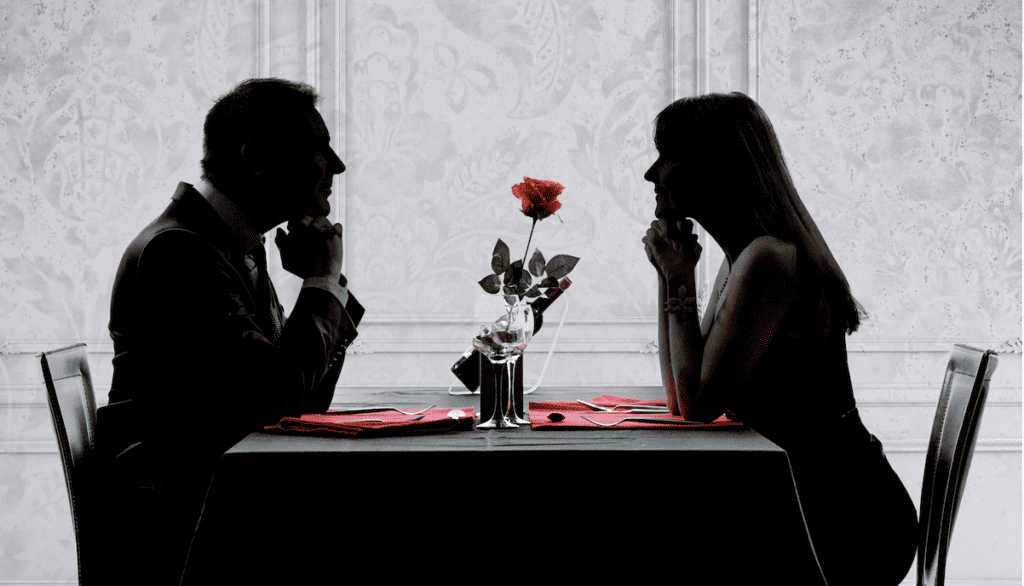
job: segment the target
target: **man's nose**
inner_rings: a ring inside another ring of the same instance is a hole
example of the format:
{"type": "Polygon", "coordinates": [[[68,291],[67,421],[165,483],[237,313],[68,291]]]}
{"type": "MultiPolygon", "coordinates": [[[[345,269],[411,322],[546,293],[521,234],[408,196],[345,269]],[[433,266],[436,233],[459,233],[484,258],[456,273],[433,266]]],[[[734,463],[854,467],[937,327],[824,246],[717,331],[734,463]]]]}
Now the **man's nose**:
{"type": "Polygon", "coordinates": [[[338,174],[342,173],[347,169],[343,162],[340,158],[333,150],[334,149],[329,149],[329,159],[332,165],[332,174],[338,174]]]}

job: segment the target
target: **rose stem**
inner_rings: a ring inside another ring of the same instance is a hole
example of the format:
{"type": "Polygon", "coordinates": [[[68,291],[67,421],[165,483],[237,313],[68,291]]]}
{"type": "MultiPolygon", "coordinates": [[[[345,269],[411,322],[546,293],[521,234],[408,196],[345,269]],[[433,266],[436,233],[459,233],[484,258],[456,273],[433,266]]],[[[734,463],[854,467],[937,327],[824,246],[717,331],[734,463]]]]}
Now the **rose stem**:
{"type": "MultiPolygon", "coordinates": [[[[533,222],[531,226],[531,230],[526,247],[522,263],[524,271],[527,267],[526,260],[528,253],[530,243],[532,240],[532,235],[534,231],[537,221],[536,215],[533,219],[533,222]]],[[[517,292],[519,284],[516,282],[517,292]]],[[[518,297],[522,300],[522,294],[518,297]]]]}
{"type": "Polygon", "coordinates": [[[530,243],[532,240],[532,235],[538,219],[534,216],[533,222],[527,244],[526,249],[524,252],[523,263],[524,269],[526,266],[526,256],[527,258],[530,243]]]}

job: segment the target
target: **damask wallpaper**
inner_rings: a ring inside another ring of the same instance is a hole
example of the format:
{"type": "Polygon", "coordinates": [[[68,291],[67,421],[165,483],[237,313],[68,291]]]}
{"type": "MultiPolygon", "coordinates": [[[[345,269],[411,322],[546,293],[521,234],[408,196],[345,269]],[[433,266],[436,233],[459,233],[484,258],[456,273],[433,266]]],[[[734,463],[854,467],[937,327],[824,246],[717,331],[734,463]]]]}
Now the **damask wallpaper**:
{"type": "Polygon", "coordinates": [[[177,180],[195,180],[202,151],[202,120],[213,99],[232,84],[253,75],[252,2],[3,2],[3,33],[0,37],[0,102],[3,114],[0,129],[0,284],[0,331],[6,341],[103,340],[109,315],[109,296],[116,267],[127,243],[165,207],[177,180]]]}
{"type": "Polygon", "coordinates": [[[888,2],[774,2],[764,16],[762,102],[774,121],[802,196],[829,241],[855,292],[872,316],[864,326],[863,337],[1013,339],[1021,334],[1021,214],[1020,3],[952,2],[888,2]]]}
{"type": "MultiPolygon", "coordinates": [[[[798,189],[870,317],[849,341],[851,372],[862,412],[913,496],[919,489],[924,447],[948,345],[961,340],[1002,350],[950,562],[950,584],[1021,584],[1021,91],[1021,5],[1013,0],[347,0],[58,0],[34,3],[0,0],[0,584],[75,583],[75,553],[70,514],[35,352],[74,342],[87,341],[100,404],[109,388],[111,347],[106,328],[113,277],[126,244],[166,206],[177,181],[196,181],[202,152],[202,120],[214,99],[245,78],[271,75],[309,82],[323,94],[321,109],[347,170],[335,184],[331,213],[345,226],[346,276],[368,311],[340,382],[339,395],[362,396],[386,387],[448,388],[451,363],[470,340],[473,300],[497,237],[519,252],[531,228],[509,189],[525,175],[564,183],[563,209],[537,225],[531,247],[581,257],[565,299],[566,323],[544,381],[569,387],[657,386],[654,274],[639,242],[654,213],[651,188],[641,177],[654,158],[651,119],[674,98],[709,91],[742,91],[759,101],[771,117],[798,189]]],[[[285,272],[271,246],[271,273],[286,308],[298,293],[299,281],[285,272]]],[[[532,342],[527,359],[539,364],[553,343],[549,332],[532,342]]],[[[704,272],[714,275],[722,253],[709,241],[704,272]]],[[[528,385],[540,375],[528,368],[528,385]]]]}
{"type": "Polygon", "coordinates": [[[639,239],[653,215],[652,193],[641,177],[652,160],[651,119],[667,100],[664,2],[550,2],[510,3],[449,0],[433,2],[349,2],[347,145],[349,157],[348,205],[350,273],[360,283],[369,314],[426,317],[470,317],[452,308],[471,307],[480,288],[475,283],[487,273],[494,241],[502,237],[516,254],[525,247],[531,224],[519,212],[509,187],[525,175],[564,183],[563,210],[537,226],[533,244],[547,253],[569,253],[583,258],[572,276],[576,317],[642,317],[649,313],[655,293],[639,239]]]}

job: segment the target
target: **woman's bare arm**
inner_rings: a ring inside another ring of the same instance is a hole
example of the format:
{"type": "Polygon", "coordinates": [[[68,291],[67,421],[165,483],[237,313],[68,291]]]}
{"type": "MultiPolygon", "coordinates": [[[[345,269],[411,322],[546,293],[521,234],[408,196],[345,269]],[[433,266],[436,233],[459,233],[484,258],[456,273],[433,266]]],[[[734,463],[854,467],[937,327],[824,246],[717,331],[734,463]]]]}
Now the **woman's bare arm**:
{"type": "MultiPolygon", "coordinates": [[[[667,331],[669,351],[679,415],[686,419],[693,419],[699,415],[698,407],[707,403],[701,393],[701,378],[704,347],[696,311],[688,312],[683,311],[667,313],[667,331]]],[[[667,286],[670,295],[679,297],[681,302],[685,297],[695,297],[695,277],[692,270],[688,270],[676,278],[670,280],[667,286]]]]}
{"type": "Polygon", "coordinates": [[[658,279],[659,284],[658,307],[658,337],[659,359],[662,374],[663,386],[666,396],[666,402],[672,414],[679,415],[680,411],[678,406],[676,386],[673,374],[674,370],[670,342],[668,314],[665,310],[665,303],[668,298],[665,279],[659,272],[658,279]]]}
{"type": "MultiPolygon", "coordinates": [[[[688,387],[685,391],[692,401],[688,418],[707,421],[723,413],[730,393],[745,384],[796,300],[800,277],[797,270],[795,245],[768,236],[755,239],[735,260],[722,307],[703,345],[699,379],[695,383],[690,372],[685,383],[688,387]]],[[[696,348],[686,336],[686,328],[682,328],[682,344],[679,351],[686,355],[696,348]]],[[[683,376],[676,374],[677,382],[683,376]]]]}
{"type": "Polygon", "coordinates": [[[677,303],[694,296],[695,286],[694,272],[701,250],[694,234],[692,221],[677,220],[672,226],[667,219],[660,218],[653,221],[643,240],[648,257],[656,269],[659,277],[659,354],[667,403],[672,413],[686,416],[688,407],[693,401],[691,395],[692,391],[699,388],[700,365],[702,341],[695,311],[688,312],[666,311],[665,302],[673,299],[677,303]],[[680,289],[685,286],[683,298],[678,300],[680,289]],[[695,382],[687,381],[687,377],[694,377],[695,382]]]}
{"type": "Polygon", "coordinates": [[[655,220],[644,239],[648,255],[664,283],[664,291],[659,284],[659,345],[667,348],[668,358],[661,354],[663,379],[666,383],[667,402],[671,405],[673,386],[677,413],[687,419],[709,421],[722,414],[732,392],[746,383],[796,299],[799,281],[795,245],[770,236],[757,237],[735,259],[719,313],[706,338],[702,338],[696,311],[665,312],[664,299],[679,298],[679,302],[696,295],[694,270],[701,251],[692,234],[692,222],[678,222],[677,230],[670,236],[665,220],[655,220]],[[669,364],[671,373],[664,372],[669,364]]]}

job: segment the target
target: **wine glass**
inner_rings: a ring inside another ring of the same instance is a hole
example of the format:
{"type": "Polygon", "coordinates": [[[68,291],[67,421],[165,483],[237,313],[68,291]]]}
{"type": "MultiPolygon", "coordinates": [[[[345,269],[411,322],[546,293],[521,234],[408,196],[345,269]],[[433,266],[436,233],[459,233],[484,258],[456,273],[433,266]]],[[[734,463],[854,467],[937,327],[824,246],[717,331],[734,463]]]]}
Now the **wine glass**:
{"type": "MultiPolygon", "coordinates": [[[[473,344],[492,364],[495,378],[494,385],[494,407],[487,420],[476,426],[483,429],[519,427],[520,423],[530,423],[515,417],[511,403],[514,386],[515,362],[532,336],[534,323],[532,308],[523,300],[514,295],[495,295],[485,299],[478,300],[477,311],[498,312],[497,319],[481,326],[478,335],[474,337],[473,344]]],[[[489,414],[481,413],[481,418],[489,414]]]]}
{"type": "Polygon", "coordinates": [[[523,381],[518,382],[518,393],[515,379],[516,365],[532,336],[536,323],[536,317],[533,305],[523,300],[516,303],[514,311],[523,312],[523,320],[528,322],[528,328],[525,332],[525,336],[521,344],[516,345],[512,352],[507,368],[510,374],[508,378],[509,388],[509,398],[508,417],[511,422],[518,425],[530,425],[530,420],[525,415],[525,399],[522,392],[523,381]]]}
{"type": "MultiPolygon", "coordinates": [[[[530,425],[530,420],[525,415],[525,404],[521,404],[525,399],[521,393],[516,393],[515,380],[516,363],[525,349],[526,343],[524,342],[521,346],[513,350],[507,367],[511,374],[508,378],[509,386],[510,384],[509,398],[508,417],[511,422],[520,425],[530,425]]],[[[529,341],[530,336],[527,336],[526,342],[529,341]]],[[[519,386],[522,387],[522,381],[519,386]]]]}

